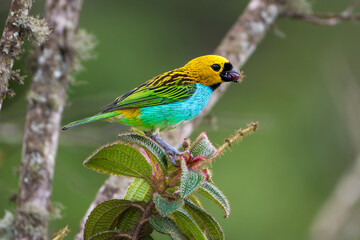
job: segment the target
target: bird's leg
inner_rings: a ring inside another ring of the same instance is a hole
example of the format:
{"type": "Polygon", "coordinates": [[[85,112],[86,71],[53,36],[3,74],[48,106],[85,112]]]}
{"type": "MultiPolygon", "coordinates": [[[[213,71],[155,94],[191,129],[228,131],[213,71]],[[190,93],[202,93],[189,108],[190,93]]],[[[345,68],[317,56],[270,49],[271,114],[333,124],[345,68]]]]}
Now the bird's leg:
{"type": "Polygon", "coordinates": [[[178,150],[166,142],[162,139],[156,134],[152,134],[154,133],[152,132],[148,134],[145,134],[150,138],[156,142],[164,149],[167,154],[171,154],[172,162],[173,165],[176,166],[176,156],[182,154],[178,150]]]}

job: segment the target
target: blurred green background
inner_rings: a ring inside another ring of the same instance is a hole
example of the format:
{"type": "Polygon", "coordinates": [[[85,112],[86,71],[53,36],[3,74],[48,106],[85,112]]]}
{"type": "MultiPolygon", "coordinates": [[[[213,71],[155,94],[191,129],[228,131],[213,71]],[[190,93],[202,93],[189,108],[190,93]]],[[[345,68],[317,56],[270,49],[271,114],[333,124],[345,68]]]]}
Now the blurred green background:
{"type": "MultiPolygon", "coordinates": [[[[252,121],[259,121],[258,131],[230,149],[227,153],[213,164],[214,180],[230,200],[232,211],[229,219],[222,219],[223,213],[209,202],[208,206],[224,228],[227,239],[276,240],[287,239],[305,239],[316,214],[331,192],[340,176],[351,166],[355,156],[355,149],[351,140],[345,114],[341,109],[341,91],[346,79],[351,77],[360,83],[360,32],[359,23],[345,22],[334,27],[318,26],[309,23],[282,19],[276,22],[276,28],[285,34],[281,38],[271,30],[243,68],[246,78],[242,84],[231,87],[212,110],[210,115],[216,119],[215,124],[205,120],[193,134],[194,138],[200,131],[206,131],[213,142],[219,145],[237,129],[252,121]]],[[[85,70],[76,76],[76,82],[68,90],[68,104],[63,116],[63,124],[94,114],[113,99],[158,74],[184,64],[189,60],[197,56],[211,53],[243,10],[248,1],[185,0],[181,1],[109,1],[86,0],[83,5],[79,25],[97,37],[96,59],[84,63],[85,70]]],[[[52,202],[59,202],[64,206],[63,218],[50,222],[50,234],[68,225],[71,231],[68,240],[77,232],[78,225],[98,189],[107,177],[82,166],[82,161],[99,146],[115,139],[117,134],[128,129],[124,126],[99,122],[61,133],[56,164],[52,202]]],[[[16,65],[29,75],[24,86],[10,84],[17,94],[13,99],[5,101],[0,120],[0,215],[4,215],[4,209],[14,210],[14,204],[8,200],[17,191],[18,179],[17,172],[21,157],[22,140],[26,109],[26,96],[31,79],[30,73],[25,70],[26,61],[20,60],[16,65]]],[[[313,2],[313,10],[341,12],[351,1],[318,0],[313,2]]],[[[1,1],[0,6],[0,24],[4,24],[8,12],[10,1],[1,1]]],[[[39,0],[34,3],[32,12],[42,14],[44,2],[39,0]]]]}

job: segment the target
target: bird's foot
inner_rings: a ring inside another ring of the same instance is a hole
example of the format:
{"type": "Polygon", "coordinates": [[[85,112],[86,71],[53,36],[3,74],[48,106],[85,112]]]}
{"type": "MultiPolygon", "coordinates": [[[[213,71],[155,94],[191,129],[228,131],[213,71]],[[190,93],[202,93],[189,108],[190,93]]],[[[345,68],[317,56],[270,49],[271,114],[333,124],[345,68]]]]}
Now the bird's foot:
{"type": "Polygon", "coordinates": [[[182,157],[183,158],[187,161],[193,158],[192,154],[187,150],[182,152],[180,152],[176,149],[175,148],[171,149],[164,149],[166,153],[166,154],[171,155],[171,159],[172,163],[173,166],[178,167],[180,166],[180,163],[179,156],[181,160],[182,157]],[[173,151],[174,150],[176,151],[173,151]]]}
{"type": "Polygon", "coordinates": [[[173,166],[179,166],[179,164],[177,161],[177,156],[188,154],[190,156],[192,155],[187,151],[181,152],[166,142],[158,136],[149,134],[146,135],[149,137],[160,145],[164,150],[166,154],[167,154],[171,157],[171,161],[173,166]]]}
{"type": "Polygon", "coordinates": [[[175,160],[177,160],[177,156],[182,154],[181,153],[180,151],[179,151],[175,148],[170,145],[162,145],[162,146],[164,149],[165,153],[169,155],[171,159],[171,161],[173,166],[179,166],[178,162],[175,160]]]}

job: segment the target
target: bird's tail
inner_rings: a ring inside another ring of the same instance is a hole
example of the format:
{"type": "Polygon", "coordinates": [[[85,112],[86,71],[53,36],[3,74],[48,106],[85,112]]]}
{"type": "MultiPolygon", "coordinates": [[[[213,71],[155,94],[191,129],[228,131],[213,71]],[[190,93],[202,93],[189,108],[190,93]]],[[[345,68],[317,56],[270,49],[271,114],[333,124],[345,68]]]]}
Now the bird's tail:
{"type": "Polygon", "coordinates": [[[86,118],[81,120],[75,121],[66,125],[62,128],[62,130],[66,130],[73,127],[84,124],[99,120],[107,119],[108,118],[118,115],[118,113],[114,112],[104,112],[106,113],[102,113],[86,118]]]}

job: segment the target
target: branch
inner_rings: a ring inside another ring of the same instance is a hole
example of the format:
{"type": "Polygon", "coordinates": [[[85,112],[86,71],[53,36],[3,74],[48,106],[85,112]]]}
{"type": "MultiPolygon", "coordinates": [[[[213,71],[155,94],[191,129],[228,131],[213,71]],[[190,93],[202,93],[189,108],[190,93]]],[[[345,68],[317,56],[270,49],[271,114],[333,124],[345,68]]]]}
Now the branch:
{"type": "Polygon", "coordinates": [[[342,12],[337,14],[331,13],[310,13],[312,14],[304,13],[300,13],[289,11],[287,11],[283,12],[282,16],[285,17],[301,20],[313,23],[318,25],[322,25],[333,26],[338,24],[342,22],[343,21],[359,21],[360,19],[360,13],[354,14],[353,13],[356,7],[360,2],[360,0],[356,0],[351,4],[342,12]]]}
{"type": "Polygon", "coordinates": [[[3,101],[5,97],[10,97],[14,95],[14,92],[8,88],[9,80],[13,80],[23,84],[23,77],[19,75],[19,70],[12,71],[14,60],[23,52],[22,47],[24,38],[29,38],[38,44],[43,43],[46,39],[50,32],[45,21],[28,15],[32,4],[32,0],[12,0],[12,2],[1,39],[0,44],[0,110],[1,110],[3,101]]]}
{"type": "MultiPolygon", "coordinates": [[[[352,240],[359,239],[360,231],[360,215],[359,211],[360,201],[360,128],[359,124],[360,120],[360,111],[358,104],[360,101],[360,86],[355,77],[351,73],[349,69],[337,77],[328,72],[327,83],[330,79],[331,90],[341,116],[345,116],[347,123],[348,132],[355,154],[355,158],[353,163],[349,168],[340,178],[334,189],[318,213],[311,229],[310,236],[310,240],[352,240]],[[340,77],[343,81],[338,81],[340,77]]],[[[347,66],[336,62],[336,67],[342,69],[347,69],[347,66]]]]}
{"type": "Polygon", "coordinates": [[[12,24],[17,21],[17,18],[20,14],[26,17],[31,7],[31,0],[13,0],[11,5],[2,36],[0,44],[0,109],[1,111],[3,99],[7,96],[11,96],[15,93],[8,89],[9,80],[11,75],[14,59],[22,52],[21,49],[23,42],[23,37],[19,35],[20,29],[12,24]]]}
{"type": "Polygon", "coordinates": [[[335,240],[339,239],[343,240],[358,239],[359,235],[359,217],[351,218],[355,213],[359,216],[359,212],[355,210],[360,203],[360,191],[359,187],[360,181],[360,153],[356,158],[354,163],[345,174],[341,177],[333,191],[318,214],[316,218],[310,233],[310,240],[335,240]],[[352,231],[350,225],[354,225],[352,231]]]}
{"type": "MultiPolygon", "coordinates": [[[[259,43],[265,36],[267,31],[277,18],[280,12],[282,12],[284,7],[281,1],[271,0],[251,0],[243,13],[234,24],[215,51],[215,54],[221,55],[229,59],[236,69],[242,67],[254,51],[259,43]]],[[[228,84],[222,84],[212,95],[209,102],[206,107],[197,118],[185,125],[176,129],[166,133],[163,137],[168,141],[174,145],[181,144],[181,140],[189,136],[193,130],[208,113],[228,87],[228,84]]],[[[84,225],[88,215],[91,211],[91,207],[95,206],[99,203],[99,199],[104,199],[108,200],[114,198],[114,196],[103,196],[102,193],[107,192],[106,189],[111,189],[114,184],[112,183],[118,178],[115,176],[110,176],[109,178],[101,188],[87,213],[82,220],[80,224],[80,229],[75,239],[79,240],[82,239],[84,225]]],[[[118,194],[127,190],[125,189],[118,188],[114,194],[118,194]]]]}
{"type": "Polygon", "coordinates": [[[16,239],[47,239],[47,228],[49,216],[49,208],[54,170],[55,158],[58,142],[59,127],[62,113],[65,103],[66,89],[73,69],[76,55],[73,46],[76,33],[81,5],[82,0],[47,0],[45,8],[45,12],[46,18],[53,31],[46,42],[42,45],[36,48],[34,55],[33,79],[27,101],[27,110],[20,176],[20,187],[17,205],[16,222],[16,239]]]}

